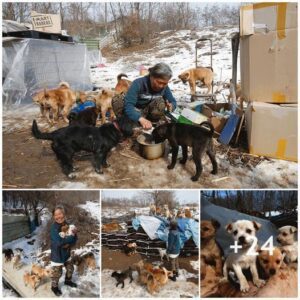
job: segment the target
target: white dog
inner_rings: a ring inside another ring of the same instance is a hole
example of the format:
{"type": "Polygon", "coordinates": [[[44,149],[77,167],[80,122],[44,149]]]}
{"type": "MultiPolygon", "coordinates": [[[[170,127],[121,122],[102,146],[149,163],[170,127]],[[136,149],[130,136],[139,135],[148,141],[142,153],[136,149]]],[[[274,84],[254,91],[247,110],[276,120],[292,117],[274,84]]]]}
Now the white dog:
{"type": "Polygon", "coordinates": [[[295,239],[295,233],[297,232],[297,228],[293,226],[284,226],[278,229],[279,233],[277,237],[277,241],[281,244],[280,248],[282,252],[286,254],[285,259],[286,263],[292,263],[297,262],[298,254],[298,243],[295,239]]]}
{"type": "Polygon", "coordinates": [[[253,253],[249,253],[250,246],[254,247],[252,252],[256,252],[257,240],[256,236],[256,232],[262,225],[254,221],[243,220],[239,220],[226,226],[227,232],[231,234],[234,240],[238,245],[242,249],[238,249],[238,253],[230,253],[225,262],[223,269],[223,273],[224,277],[222,281],[228,281],[228,271],[233,269],[235,273],[239,280],[240,285],[240,289],[243,293],[249,291],[249,285],[246,278],[241,270],[250,268],[252,276],[253,282],[257,287],[261,287],[265,284],[264,280],[259,279],[258,273],[256,265],[256,260],[257,256],[253,253]]]}
{"type": "Polygon", "coordinates": [[[59,232],[59,234],[61,238],[65,238],[67,236],[75,235],[77,231],[77,229],[75,225],[67,225],[65,229],[63,229],[64,225],[62,228],[62,230],[63,231],[59,232]]]}
{"type": "Polygon", "coordinates": [[[160,248],[158,248],[159,254],[162,262],[165,255],[167,259],[168,262],[169,260],[169,258],[167,254],[166,249],[160,248]]]}

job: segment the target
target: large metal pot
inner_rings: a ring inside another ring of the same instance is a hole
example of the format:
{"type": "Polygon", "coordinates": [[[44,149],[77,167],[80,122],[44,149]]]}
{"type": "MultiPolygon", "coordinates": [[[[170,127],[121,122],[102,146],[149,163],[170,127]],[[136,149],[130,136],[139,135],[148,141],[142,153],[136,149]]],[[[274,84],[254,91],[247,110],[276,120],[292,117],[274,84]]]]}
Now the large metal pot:
{"type": "Polygon", "coordinates": [[[139,145],[139,148],[141,156],[149,160],[156,159],[163,156],[165,148],[165,144],[164,142],[156,144],[152,142],[152,138],[151,134],[143,133],[137,137],[137,141],[139,145]]]}

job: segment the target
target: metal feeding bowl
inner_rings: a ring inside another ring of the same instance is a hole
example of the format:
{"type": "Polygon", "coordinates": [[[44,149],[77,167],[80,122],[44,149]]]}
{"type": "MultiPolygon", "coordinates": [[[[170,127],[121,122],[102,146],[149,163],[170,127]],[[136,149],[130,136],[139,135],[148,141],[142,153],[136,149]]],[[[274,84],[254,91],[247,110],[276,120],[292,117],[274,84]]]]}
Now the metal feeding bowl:
{"type": "Polygon", "coordinates": [[[157,159],[158,158],[163,156],[165,148],[165,144],[164,142],[155,144],[154,142],[151,134],[143,133],[137,137],[137,141],[139,145],[139,147],[140,155],[145,158],[149,160],[157,159]]]}

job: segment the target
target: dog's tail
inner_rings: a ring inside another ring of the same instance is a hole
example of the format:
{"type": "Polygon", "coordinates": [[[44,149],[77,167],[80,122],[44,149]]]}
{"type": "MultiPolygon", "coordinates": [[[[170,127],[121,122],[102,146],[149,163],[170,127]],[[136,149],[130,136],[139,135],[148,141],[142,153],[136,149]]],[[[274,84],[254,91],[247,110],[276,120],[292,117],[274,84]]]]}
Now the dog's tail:
{"type": "Polygon", "coordinates": [[[210,123],[206,121],[203,122],[199,125],[202,127],[208,127],[210,130],[209,135],[212,137],[214,133],[215,130],[214,129],[213,125],[210,123]]]}
{"type": "Polygon", "coordinates": [[[60,82],[59,85],[60,88],[65,88],[70,89],[70,87],[69,83],[65,82],[60,82]]]}
{"type": "Polygon", "coordinates": [[[117,76],[117,80],[119,81],[123,78],[121,77],[127,77],[128,79],[128,76],[126,74],[122,73],[117,76]]]}
{"type": "Polygon", "coordinates": [[[34,137],[38,139],[53,140],[53,134],[51,133],[44,133],[40,131],[37,125],[36,120],[33,120],[32,129],[32,133],[34,137]]]}

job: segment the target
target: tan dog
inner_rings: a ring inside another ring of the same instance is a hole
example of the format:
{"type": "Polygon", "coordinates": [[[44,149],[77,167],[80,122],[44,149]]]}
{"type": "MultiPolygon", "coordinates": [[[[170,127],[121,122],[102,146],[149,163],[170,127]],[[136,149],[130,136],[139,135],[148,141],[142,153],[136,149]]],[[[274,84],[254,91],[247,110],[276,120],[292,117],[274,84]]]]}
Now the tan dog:
{"type": "Polygon", "coordinates": [[[128,90],[132,82],[126,79],[122,79],[122,77],[129,77],[125,74],[122,73],[117,76],[117,82],[118,80],[116,87],[115,85],[115,90],[116,94],[126,93],[128,90]]]}
{"type": "Polygon", "coordinates": [[[83,275],[84,271],[87,269],[95,270],[97,265],[96,262],[96,260],[94,254],[91,252],[89,252],[82,255],[74,255],[72,258],[72,263],[77,266],[77,271],[79,275],[83,275]]]}
{"type": "MultiPolygon", "coordinates": [[[[240,103],[240,107],[243,111],[243,104],[245,100],[245,96],[244,98],[242,91],[241,84],[237,83],[236,85],[236,89],[235,93],[236,97],[236,101],[240,103]]],[[[233,89],[232,80],[230,80],[230,84],[229,86],[230,90],[230,94],[228,96],[228,101],[230,104],[233,99],[233,89]]]]}
{"type": "Polygon", "coordinates": [[[19,269],[21,266],[21,256],[22,255],[18,254],[16,255],[12,258],[13,268],[14,269],[19,269]]]}
{"type": "Polygon", "coordinates": [[[211,92],[214,74],[211,68],[197,67],[199,68],[194,68],[187,70],[183,72],[178,76],[182,81],[184,83],[188,82],[190,86],[191,94],[193,96],[195,95],[196,91],[196,81],[201,81],[201,82],[208,87],[207,94],[211,92]]]}
{"type": "Polygon", "coordinates": [[[113,91],[109,89],[103,89],[98,95],[96,98],[96,105],[98,109],[101,109],[101,120],[102,124],[104,124],[106,120],[106,114],[109,110],[110,115],[110,119],[113,120],[115,117],[112,106],[112,97],[115,95],[114,91],[113,91]]]}
{"type": "Polygon", "coordinates": [[[40,277],[36,275],[30,275],[29,272],[25,272],[23,276],[23,278],[25,286],[31,286],[34,290],[35,292],[40,282],[40,277]]]}
{"type": "Polygon", "coordinates": [[[105,232],[113,232],[121,230],[123,228],[117,223],[109,223],[107,224],[103,224],[102,227],[102,231],[105,232]]]}
{"type": "MultiPolygon", "coordinates": [[[[217,276],[222,276],[222,252],[215,239],[216,232],[220,226],[219,222],[215,220],[207,221],[209,220],[202,220],[201,223],[201,261],[203,266],[210,265],[214,268],[217,276]]],[[[205,274],[205,271],[201,270],[201,274],[205,274]]]]}
{"type": "Polygon", "coordinates": [[[49,278],[51,275],[51,269],[49,268],[47,269],[35,264],[32,265],[31,274],[36,275],[40,278],[42,279],[47,278],[49,278]]]}
{"type": "Polygon", "coordinates": [[[297,228],[293,226],[284,226],[278,229],[279,233],[277,237],[277,241],[281,244],[280,248],[282,252],[286,254],[285,259],[285,260],[288,264],[291,263],[297,262],[298,256],[298,243],[295,239],[295,233],[297,232],[297,228]]]}
{"type": "Polygon", "coordinates": [[[192,214],[190,209],[189,208],[185,208],[184,210],[185,218],[192,218],[192,214]]]}
{"type": "Polygon", "coordinates": [[[69,84],[65,82],[61,82],[58,88],[49,90],[45,89],[42,91],[34,95],[32,98],[35,103],[40,105],[41,111],[42,116],[46,116],[49,123],[53,123],[53,120],[57,121],[60,113],[62,114],[64,121],[68,123],[67,117],[73,105],[76,101],[76,93],[71,90],[69,84]],[[53,119],[51,121],[50,116],[51,111],[53,115],[53,119]]]}
{"type": "Polygon", "coordinates": [[[285,255],[284,253],[283,255],[279,248],[275,247],[274,249],[273,247],[273,254],[271,255],[270,251],[266,250],[259,250],[258,260],[260,265],[262,268],[267,278],[276,274],[277,274],[283,263],[283,262],[285,255]]]}

